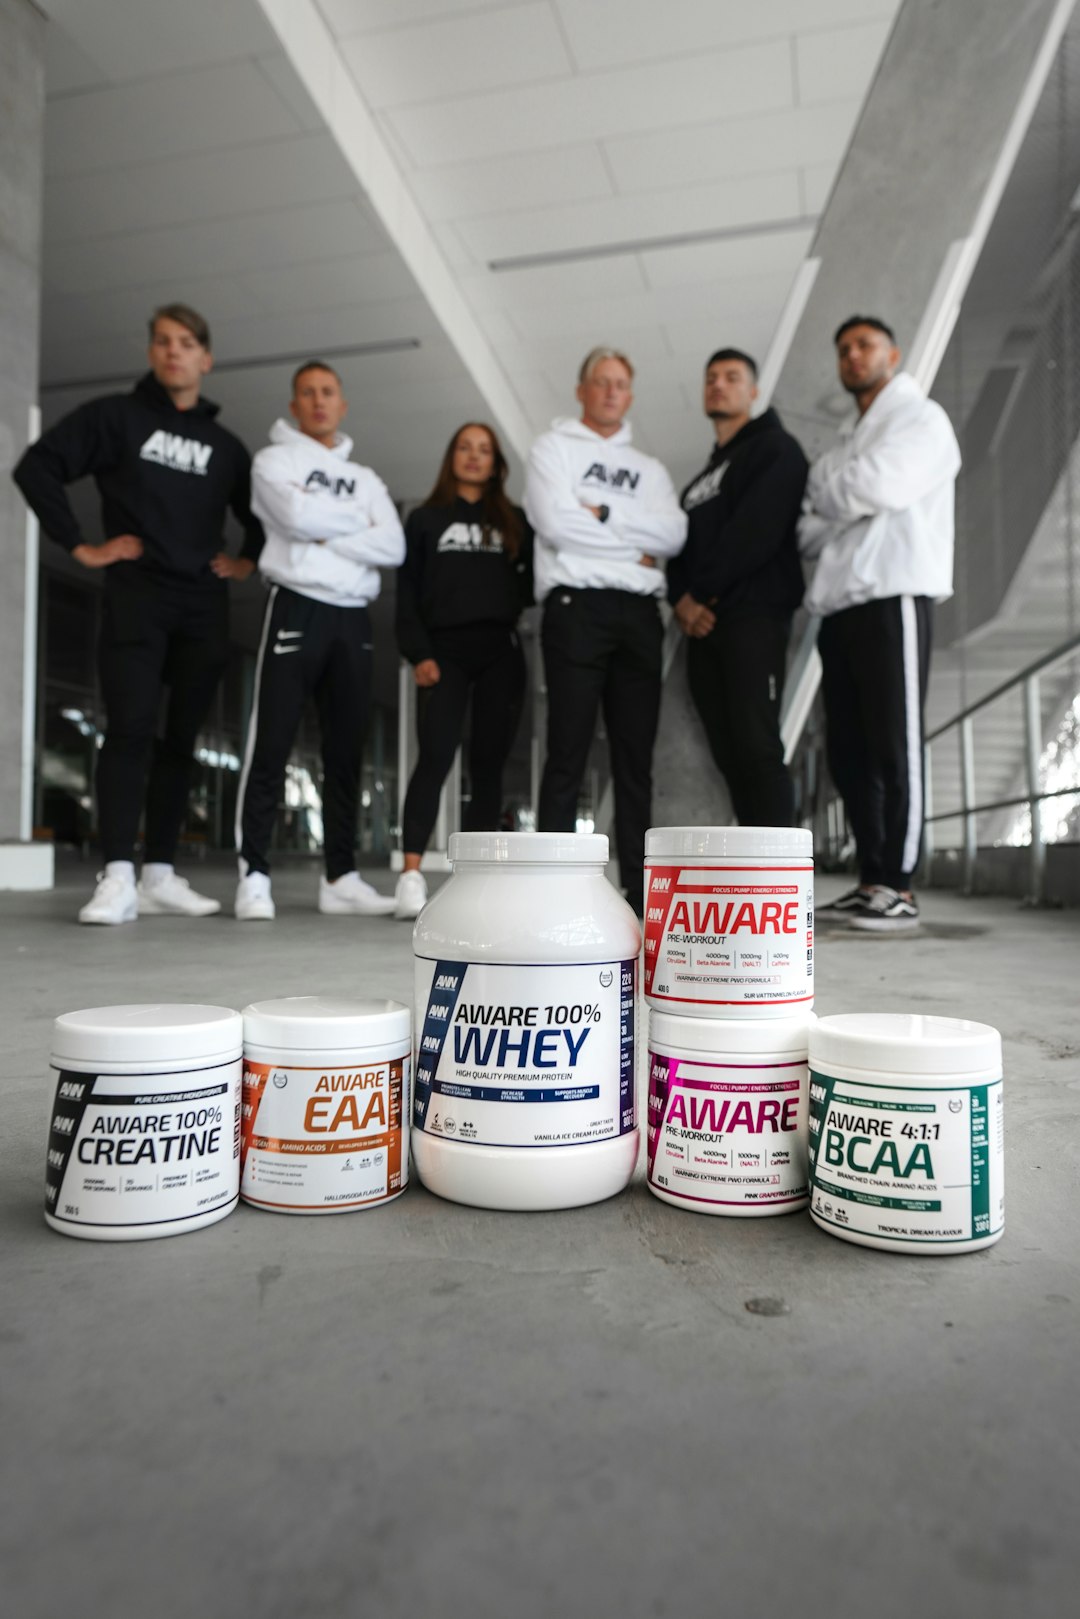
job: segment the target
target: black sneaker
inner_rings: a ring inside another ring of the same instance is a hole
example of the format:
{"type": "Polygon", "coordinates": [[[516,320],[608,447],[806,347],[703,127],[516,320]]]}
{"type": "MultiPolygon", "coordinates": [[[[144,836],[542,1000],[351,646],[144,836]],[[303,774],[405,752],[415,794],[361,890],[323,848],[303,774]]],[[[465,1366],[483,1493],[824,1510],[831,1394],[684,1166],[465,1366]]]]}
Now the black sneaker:
{"type": "Polygon", "coordinates": [[[878,887],[869,894],[863,895],[861,904],[848,913],[851,927],[861,930],[888,933],[910,932],[919,926],[919,907],[913,897],[905,897],[889,887],[878,887]]]}
{"type": "Polygon", "coordinates": [[[847,921],[866,901],[869,896],[869,891],[856,887],[828,903],[815,907],[814,916],[815,923],[835,921],[847,921]]]}

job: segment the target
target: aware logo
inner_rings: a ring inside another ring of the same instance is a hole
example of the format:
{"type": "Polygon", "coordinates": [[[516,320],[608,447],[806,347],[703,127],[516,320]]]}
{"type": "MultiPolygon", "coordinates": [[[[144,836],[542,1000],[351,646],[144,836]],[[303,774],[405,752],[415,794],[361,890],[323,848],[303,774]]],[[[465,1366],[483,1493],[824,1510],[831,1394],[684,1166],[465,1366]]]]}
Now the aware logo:
{"type": "Polygon", "coordinates": [[[689,511],[695,507],[715,497],[730,463],[725,461],[718,466],[706,472],[689,487],[685,494],[683,503],[685,511],[689,511]]]}
{"type": "Polygon", "coordinates": [[[623,467],[611,469],[599,462],[594,462],[587,469],[581,481],[586,484],[595,484],[618,489],[628,489],[631,493],[636,491],[642,474],[623,467]]]}

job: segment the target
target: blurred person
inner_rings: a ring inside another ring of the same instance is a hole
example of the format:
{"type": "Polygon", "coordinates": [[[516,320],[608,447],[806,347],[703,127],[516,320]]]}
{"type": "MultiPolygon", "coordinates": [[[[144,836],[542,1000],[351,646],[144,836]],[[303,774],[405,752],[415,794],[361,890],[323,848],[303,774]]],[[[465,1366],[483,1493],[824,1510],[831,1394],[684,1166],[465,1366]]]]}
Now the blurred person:
{"type": "Polygon", "coordinates": [[[610,748],[615,801],[615,842],[624,893],[639,915],[643,909],[643,839],[651,817],[652,759],[660,705],[662,626],[658,603],[666,588],[661,561],[680,552],[688,524],[667,471],[659,461],[633,448],[627,415],[633,400],[633,366],[623,353],[604,347],[592,349],[580,368],[576,392],[581,419],[561,418],[533,444],[528,464],[524,507],[535,531],[535,594],[544,605],[542,640],[548,696],[547,754],[540,791],[539,829],[572,830],[576,827],[578,797],[601,705],[610,748]]]}
{"type": "Polygon", "coordinates": [[[900,366],[901,355],[891,328],[877,316],[854,315],[843,322],[834,336],[840,382],[856,403],[856,417],[842,431],[840,442],[811,466],[798,538],[802,555],[816,564],[806,600],[808,610],[823,617],[819,636],[828,762],[856,841],[860,880],[855,888],[816,912],[817,918],[884,933],[915,929],[920,915],[910,882],[919,858],[923,824],[923,715],[930,659],[932,606],[952,594],[955,482],[962,460],[948,416],[900,366]]]}
{"type": "Polygon", "coordinates": [[[774,408],[751,417],[758,394],[756,361],[738,348],[721,348],[709,358],[704,372],[704,412],[713,425],[716,442],[705,468],[684,490],[680,502],[689,519],[687,545],[668,567],[668,593],[679,626],[688,639],[687,672],[691,696],[702,721],[713,758],[726,779],[736,819],[743,825],[790,826],[794,819],[794,792],[780,737],[780,710],[792,616],[802,599],[803,581],[795,535],[807,476],[807,462],[797,441],[785,430],[774,408]]]}
{"type": "Polygon", "coordinates": [[[121,924],[146,914],[210,915],[220,910],[219,902],[196,893],[173,867],[191,783],[194,745],[228,658],[228,580],[244,580],[254,571],[264,534],[249,505],[250,459],[243,444],[217,422],[218,406],[201,396],[202,379],[212,370],[211,335],[205,319],[190,307],[176,303],[160,307],[150,319],[149,371],[131,393],[90,400],[61,419],[26,450],[13,475],[46,534],[88,569],[105,569],[99,669],[106,719],[95,779],[104,864],[94,895],[78,914],[82,924],[121,924]],[[84,539],[64,485],[91,474],[100,493],[106,541],[95,546],[84,539]],[[226,509],[231,509],[245,530],[240,557],[232,558],[222,549],[226,509]],[[138,885],[134,871],[135,843],[145,796],[144,860],[138,885]],[[155,740],[161,694],[168,690],[163,736],[155,740]]]}
{"type": "Polygon", "coordinates": [[[373,642],[368,606],[380,593],[379,567],[397,567],[404,557],[404,537],[397,512],[383,483],[372,470],[351,460],[353,440],[338,430],[349,409],[338,374],[327,363],[313,358],[295,372],[289,409],[296,426],[280,418],[270,430],[271,445],[257,452],[252,469],[252,505],[266,526],[267,539],[258,567],[270,586],[255,674],[255,689],[236,809],[236,834],[240,873],[234,907],[237,920],[272,920],[276,912],[270,883],[270,845],[288,761],[308,698],[315,698],[321,739],[325,875],[320,879],[318,910],[328,915],[380,915],[392,913],[395,901],[360,878],[355,855],[361,764],[371,691],[373,642]]]}
{"type": "Polygon", "coordinates": [[[502,810],[502,773],[519,724],[526,683],[525,661],[516,629],[521,610],[532,602],[532,532],[522,510],[511,504],[504,490],[508,466],[495,430],[483,423],[467,423],[451,438],[431,494],[406,522],[406,559],[397,580],[397,637],[402,654],[413,666],[418,692],[418,760],[406,793],[403,817],[404,868],[396,890],[396,916],[416,917],[428,897],[420,863],[438,813],[439,796],[462,736],[467,711],[471,709],[469,756],[470,801],[465,818],[466,830],[496,830],[502,810]]]}

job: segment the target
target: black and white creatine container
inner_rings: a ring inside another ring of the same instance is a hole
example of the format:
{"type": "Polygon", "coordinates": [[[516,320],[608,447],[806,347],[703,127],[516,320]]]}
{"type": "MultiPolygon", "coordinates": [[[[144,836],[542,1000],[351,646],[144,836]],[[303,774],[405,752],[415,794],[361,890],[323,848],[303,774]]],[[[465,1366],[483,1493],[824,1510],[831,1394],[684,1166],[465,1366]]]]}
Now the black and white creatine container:
{"type": "Polygon", "coordinates": [[[56,1018],[50,1063],[55,1075],[47,1151],[45,1221],[54,1229],[74,1237],[119,1241],[178,1235],[217,1222],[236,1208],[239,1191],[243,1025],[239,1012],[217,1006],[154,1004],[85,1009],[56,1018]]]}

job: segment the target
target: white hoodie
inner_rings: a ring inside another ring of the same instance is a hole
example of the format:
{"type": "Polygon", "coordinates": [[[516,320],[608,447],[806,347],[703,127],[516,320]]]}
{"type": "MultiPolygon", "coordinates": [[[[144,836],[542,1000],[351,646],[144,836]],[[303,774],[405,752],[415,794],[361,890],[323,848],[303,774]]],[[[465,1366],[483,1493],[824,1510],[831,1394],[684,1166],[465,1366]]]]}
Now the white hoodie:
{"type": "Polygon", "coordinates": [[[535,533],[534,572],[536,601],[541,602],[554,587],[617,589],[645,596],[663,597],[666,579],[662,568],[641,564],[643,554],[660,560],[678,554],[686,541],[687,519],[667,471],[659,461],[632,448],[630,422],[606,439],[576,419],[555,419],[551,429],[536,440],[529,455],[524,506],[535,533]],[[607,506],[611,514],[603,524],[585,506],[607,506]]]}
{"type": "Polygon", "coordinates": [[[824,616],[867,601],[903,595],[927,596],[941,602],[952,594],[954,527],[954,483],[962,462],[959,447],[945,411],[929,399],[911,376],[900,372],[881,391],[864,415],[843,429],[840,443],[811,466],[798,536],[800,554],[818,562],[804,604],[809,612],[824,616]]]}
{"type": "Polygon", "coordinates": [[[373,471],[348,460],[354,444],[348,436],[339,433],[331,449],[280,419],[270,429],[271,445],[255,454],[252,469],[252,508],[265,524],[266,540],[258,565],[268,580],[306,597],[338,607],[362,607],[374,600],[380,591],[379,567],[398,567],[406,556],[403,529],[385,486],[373,471]]]}

